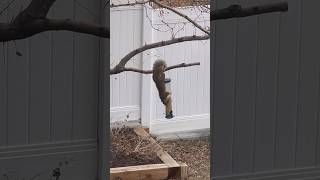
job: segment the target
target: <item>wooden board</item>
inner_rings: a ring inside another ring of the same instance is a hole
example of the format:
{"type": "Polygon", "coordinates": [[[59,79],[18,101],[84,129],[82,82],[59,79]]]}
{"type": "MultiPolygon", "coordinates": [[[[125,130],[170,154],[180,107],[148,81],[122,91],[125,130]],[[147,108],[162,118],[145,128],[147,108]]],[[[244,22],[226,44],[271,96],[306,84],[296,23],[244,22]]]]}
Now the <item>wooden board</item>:
{"type": "MultiPolygon", "coordinates": [[[[110,168],[110,180],[164,180],[169,178],[180,179],[182,172],[180,167],[170,167],[165,164],[153,164],[149,165],[145,165],[133,166],[114,168],[110,168]]],[[[183,174],[185,174],[184,171],[183,174]]]]}
{"type": "Polygon", "coordinates": [[[150,148],[152,151],[156,152],[158,157],[167,165],[170,167],[179,167],[180,165],[165,151],[163,149],[156,141],[154,138],[152,138],[150,134],[146,132],[146,130],[141,127],[136,127],[138,128],[134,128],[134,132],[138,135],[142,137],[142,138],[147,140],[152,144],[150,148]]]}
{"type": "Polygon", "coordinates": [[[168,175],[168,166],[164,164],[152,164],[150,165],[131,166],[125,167],[115,168],[111,168],[110,176],[110,180],[133,180],[137,179],[146,180],[154,180],[167,179],[168,175]]]}
{"type": "Polygon", "coordinates": [[[179,179],[183,180],[187,180],[188,178],[187,168],[188,168],[187,164],[184,163],[180,165],[180,175],[179,179]]]}

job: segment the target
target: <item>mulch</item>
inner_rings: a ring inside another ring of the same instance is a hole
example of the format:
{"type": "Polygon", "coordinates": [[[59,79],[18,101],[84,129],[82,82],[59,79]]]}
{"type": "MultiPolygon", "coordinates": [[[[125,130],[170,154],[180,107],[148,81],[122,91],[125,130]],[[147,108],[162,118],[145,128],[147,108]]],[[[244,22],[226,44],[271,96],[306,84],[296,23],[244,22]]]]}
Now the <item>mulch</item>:
{"type": "Polygon", "coordinates": [[[180,140],[161,141],[160,144],[164,149],[166,151],[178,162],[182,162],[187,164],[188,166],[188,174],[189,180],[209,180],[210,178],[210,149],[209,138],[204,138],[200,139],[180,140]]]}
{"type": "Polygon", "coordinates": [[[133,166],[137,165],[156,164],[161,164],[162,162],[157,156],[155,152],[151,152],[149,148],[150,144],[149,142],[136,135],[132,128],[115,128],[111,130],[111,148],[110,153],[111,151],[110,166],[112,168],[116,167],[133,166]]]}
{"type": "MultiPolygon", "coordinates": [[[[159,164],[163,163],[157,156],[155,152],[150,151],[152,145],[147,141],[135,134],[132,128],[115,128],[111,130],[111,155],[110,164],[111,168],[118,167],[141,165],[152,164],[159,164]]],[[[188,175],[190,180],[210,180],[210,147],[208,138],[201,138],[203,139],[179,140],[159,141],[159,144],[178,162],[182,162],[188,164],[188,175]]]]}

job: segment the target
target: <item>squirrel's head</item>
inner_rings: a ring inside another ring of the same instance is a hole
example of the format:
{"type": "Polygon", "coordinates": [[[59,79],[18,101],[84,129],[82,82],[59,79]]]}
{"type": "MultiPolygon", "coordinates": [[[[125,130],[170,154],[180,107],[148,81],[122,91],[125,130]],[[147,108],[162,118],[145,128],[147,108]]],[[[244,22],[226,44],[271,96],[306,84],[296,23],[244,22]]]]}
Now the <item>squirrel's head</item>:
{"type": "Polygon", "coordinates": [[[156,70],[160,70],[164,71],[164,70],[167,66],[165,61],[161,59],[159,59],[155,61],[153,65],[153,69],[156,70]]]}

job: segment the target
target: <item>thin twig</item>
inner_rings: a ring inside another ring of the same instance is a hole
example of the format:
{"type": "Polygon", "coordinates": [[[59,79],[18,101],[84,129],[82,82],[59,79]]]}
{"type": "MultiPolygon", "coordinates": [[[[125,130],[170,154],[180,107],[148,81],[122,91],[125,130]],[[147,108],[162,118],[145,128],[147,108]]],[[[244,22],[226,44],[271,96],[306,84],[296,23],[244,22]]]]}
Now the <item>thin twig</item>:
{"type": "MultiPolygon", "coordinates": [[[[149,22],[151,27],[155,30],[159,31],[160,32],[166,32],[170,31],[170,29],[166,30],[162,30],[159,28],[155,27],[151,18],[148,14],[148,10],[147,8],[149,7],[145,6],[144,7],[146,14],[145,14],[147,19],[148,19],[149,22]]],[[[149,9],[153,9],[151,8],[150,8],[149,9]]]]}
{"type": "Polygon", "coordinates": [[[162,4],[158,1],[156,0],[150,0],[150,2],[152,2],[161,7],[169,10],[180,16],[184,18],[194,25],[196,27],[202,31],[209,35],[210,33],[210,32],[206,30],[200,25],[186,15],[169,6],[162,4]]]}
{"type": "Polygon", "coordinates": [[[141,144],[141,143],[145,140],[141,138],[139,142],[135,148],[133,152],[137,152],[141,144]]]}

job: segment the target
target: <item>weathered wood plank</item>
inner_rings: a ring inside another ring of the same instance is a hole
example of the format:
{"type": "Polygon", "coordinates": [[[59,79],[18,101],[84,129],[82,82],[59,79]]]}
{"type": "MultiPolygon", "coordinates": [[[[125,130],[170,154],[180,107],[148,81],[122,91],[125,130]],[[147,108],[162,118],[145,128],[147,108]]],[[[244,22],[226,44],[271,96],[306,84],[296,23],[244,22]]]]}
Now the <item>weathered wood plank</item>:
{"type": "Polygon", "coordinates": [[[110,171],[110,180],[163,180],[168,179],[169,176],[173,177],[175,176],[179,176],[179,168],[170,168],[168,165],[164,164],[152,164],[150,165],[146,165],[132,166],[115,168],[111,168],[110,171]]]}
{"type": "Polygon", "coordinates": [[[150,164],[148,165],[144,165],[132,166],[113,168],[110,169],[110,180],[165,180],[170,179],[183,180],[187,180],[188,178],[187,169],[187,165],[186,164],[182,164],[177,167],[169,167],[168,165],[164,164],[150,164]]]}
{"type": "Polygon", "coordinates": [[[180,179],[183,180],[187,180],[188,179],[187,166],[188,168],[187,164],[184,163],[180,165],[180,179]]]}
{"type": "Polygon", "coordinates": [[[156,140],[151,137],[149,133],[145,132],[147,131],[141,127],[138,127],[134,129],[134,131],[135,133],[140,136],[144,139],[148,140],[152,145],[151,147],[150,147],[152,151],[156,152],[158,157],[167,165],[170,167],[179,167],[180,165],[165,151],[163,149],[156,141],[156,140]]]}

